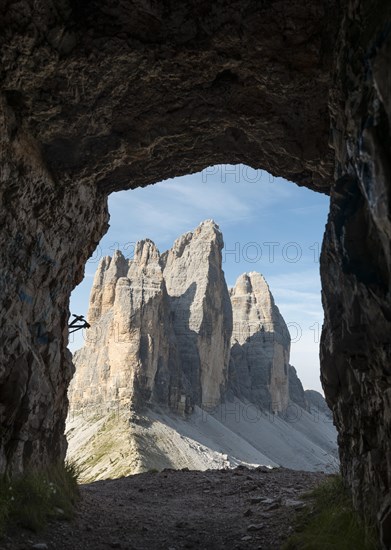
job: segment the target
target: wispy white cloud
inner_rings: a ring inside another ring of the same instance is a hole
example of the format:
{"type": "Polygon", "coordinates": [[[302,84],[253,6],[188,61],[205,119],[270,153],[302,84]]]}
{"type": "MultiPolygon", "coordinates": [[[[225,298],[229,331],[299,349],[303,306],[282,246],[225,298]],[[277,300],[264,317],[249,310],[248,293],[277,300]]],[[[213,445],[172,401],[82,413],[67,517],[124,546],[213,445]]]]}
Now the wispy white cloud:
{"type": "Polygon", "coordinates": [[[306,292],[310,289],[320,289],[320,276],[318,272],[318,264],[315,263],[316,269],[308,269],[297,271],[290,270],[286,268],[285,272],[280,273],[269,276],[268,282],[272,292],[278,289],[282,289],[302,292],[306,292]]]}
{"type": "Polygon", "coordinates": [[[234,176],[227,174],[225,181],[220,173],[204,177],[200,174],[194,174],[164,181],[147,188],[113,194],[109,200],[109,207],[113,219],[119,217],[126,220],[126,224],[129,230],[129,224],[136,229],[142,224],[151,233],[163,230],[167,236],[174,230],[178,232],[178,228],[187,225],[187,231],[192,226],[197,226],[203,219],[212,218],[219,223],[232,224],[242,222],[247,224],[256,222],[259,217],[261,211],[267,213],[273,204],[289,197],[292,193],[291,184],[286,182],[277,184],[268,182],[266,174],[257,181],[244,181],[242,176],[237,184],[234,176]]]}
{"type": "Polygon", "coordinates": [[[204,185],[195,187],[174,182],[168,183],[161,183],[157,192],[141,195],[137,190],[124,193],[110,201],[110,206],[113,211],[126,211],[135,219],[142,219],[155,225],[162,225],[166,227],[174,227],[176,223],[195,219],[197,224],[204,218],[210,218],[211,214],[218,219],[225,219],[235,216],[248,216],[251,212],[249,205],[239,199],[229,190],[221,188],[208,188],[204,185]]]}
{"type": "Polygon", "coordinates": [[[274,291],[279,297],[279,302],[283,298],[297,301],[302,304],[305,303],[309,303],[313,302],[318,303],[320,298],[319,292],[309,292],[303,291],[287,288],[277,287],[274,291]]]}
{"type": "Polygon", "coordinates": [[[311,323],[315,321],[319,321],[322,322],[323,318],[322,311],[318,303],[313,304],[313,307],[308,307],[308,305],[302,302],[286,303],[279,301],[278,303],[278,307],[286,322],[303,322],[303,321],[311,323]]]}
{"type": "Polygon", "coordinates": [[[311,212],[314,213],[320,212],[318,213],[325,213],[326,209],[324,204],[314,204],[312,205],[308,205],[300,207],[288,208],[288,210],[292,213],[302,215],[300,214],[307,215],[311,212]]]}

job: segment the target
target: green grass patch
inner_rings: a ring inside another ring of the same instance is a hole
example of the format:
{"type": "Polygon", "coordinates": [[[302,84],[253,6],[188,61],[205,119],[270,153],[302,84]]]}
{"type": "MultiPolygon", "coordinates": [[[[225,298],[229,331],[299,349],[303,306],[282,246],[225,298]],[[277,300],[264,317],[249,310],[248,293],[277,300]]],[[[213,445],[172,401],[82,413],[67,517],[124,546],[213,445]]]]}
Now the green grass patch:
{"type": "Polygon", "coordinates": [[[282,547],[283,550],[379,550],[379,545],[377,532],[374,526],[365,522],[354,509],[350,495],[343,483],[341,476],[335,475],[330,478],[305,496],[308,501],[308,506],[298,514],[295,532],[282,547]]]}
{"type": "Polygon", "coordinates": [[[76,467],[70,463],[53,465],[45,471],[30,470],[17,477],[11,478],[5,475],[0,478],[0,536],[9,526],[18,525],[36,531],[43,529],[50,518],[72,519],[76,503],[79,497],[79,492],[77,480],[79,473],[76,467]]]}

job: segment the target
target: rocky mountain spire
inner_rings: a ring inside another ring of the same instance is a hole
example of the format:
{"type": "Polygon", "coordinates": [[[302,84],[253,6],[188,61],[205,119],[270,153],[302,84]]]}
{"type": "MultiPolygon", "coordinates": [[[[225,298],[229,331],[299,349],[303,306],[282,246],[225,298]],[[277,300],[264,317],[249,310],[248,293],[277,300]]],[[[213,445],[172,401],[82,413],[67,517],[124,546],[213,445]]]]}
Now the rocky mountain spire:
{"type": "Polygon", "coordinates": [[[228,291],[222,268],[223,238],[218,226],[210,219],[176,240],[172,248],[161,255],[153,242],[147,239],[137,243],[133,259],[127,261],[119,251],[111,258],[103,258],[95,276],[90,298],[88,341],[74,356],[76,371],[69,393],[71,412],[68,421],[69,457],[79,463],[89,480],[126,475],[154,468],[220,468],[239,464],[265,464],[299,468],[322,469],[335,459],[335,430],[331,429],[327,408],[320,394],[304,391],[294,368],[289,365],[290,336],[263,275],[254,272],[241,275],[232,290],[228,291]]]}
{"type": "Polygon", "coordinates": [[[115,403],[137,407],[155,401],[168,405],[175,410],[188,411],[196,404],[208,408],[220,403],[226,390],[232,326],[232,315],[229,295],[222,268],[222,255],[223,239],[218,227],[213,221],[209,220],[202,223],[194,232],[190,232],[177,239],[172,248],[161,256],[153,242],[148,239],[137,243],[133,260],[127,261],[118,250],[112,258],[106,257],[101,260],[95,276],[91,293],[88,317],[91,326],[85,346],[75,354],[76,373],[69,390],[71,405],[77,408],[105,403],[111,406],[115,403]]]}
{"type": "Polygon", "coordinates": [[[137,408],[156,402],[183,413],[190,412],[195,405],[212,409],[225,400],[226,390],[263,408],[279,412],[287,407],[289,399],[288,373],[290,340],[287,328],[263,276],[255,272],[241,275],[229,294],[222,267],[223,236],[214,220],[203,221],[195,230],[179,237],[171,249],[161,255],[153,242],[147,239],[137,243],[133,260],[126,260],[118,250],[112,258],[104,257],[98,267],[91,292],[88,320],[91,324],[85,346],[75,354],[76,373],[69,391],[71,405],[75,408],[90,406],[123,406],[137,408]]]}
{"type": "Polygon", "coordinates": [[[102,258],[96,274],[91,293],[88,317],[91,327],[88,332],[85,346],[74,355],[76,373],[69,390],[71,404],[74,408],[102,406],[106,407],[127,406],[136,406],[151,399],[155,399],[168,404],[171,396],[170,386],[176,387],[180,384],[175,378],[178,374],[178,361],[175,356],[175,346],[170,345],[174,339],[169,320],[169,311],[159,252],[152,241],[146,240],[137,243],[133,260],[126,260],[118,250],[112,258],[102,258]]]}
{"type": "Polygon", "coordinates": [[[264,277],[260,273],[253,272],[240,275],[230,292],[233,314],[233,324],[230,375],[230,383],[236,395],[260,406],[279,413],[287,407],[289,400],[289,391],[288,376],[290,345],[290,337],[286,324],[277,307],[264,277]]]}
{"type": "Polygon", "coordinates": [[[213,407],[220,402],[226,387],[232,327],[232,315],[228,290],[222,269],[222,256],[223,240],[221,232],[213,220],[207,220],[200,224],[194,232],[185,234],[175,241],[174,246],[163,257],[164,269],[163,273],[170,302],[171,317],[182,361],[182,367],[186,378],[190,385],[195,401],[206,407],[213,407]]]}

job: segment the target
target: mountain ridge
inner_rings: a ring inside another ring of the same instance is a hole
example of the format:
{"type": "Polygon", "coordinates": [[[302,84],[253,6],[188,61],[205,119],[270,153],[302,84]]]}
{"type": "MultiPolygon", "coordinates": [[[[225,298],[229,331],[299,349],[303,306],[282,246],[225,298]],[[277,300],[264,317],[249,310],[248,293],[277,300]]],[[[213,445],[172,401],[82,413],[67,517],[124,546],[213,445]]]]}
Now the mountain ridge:
{"type": "MultiPolygon", "coordinates": [[[[228,289],[222,266],[223,236],[214,220],[205,220],[196,229],[177,238],[172,248],[161,254],[150,238],[137,242],[133,259],[127,261],[120,252],[101,260],[94,278],[88,315],[91,326],[85,346],[74,354],[76,372],[69,390],[70,410],[73,417],[68,423],[71,456],[83,455],[86,459],[93,451],[89,443],[80,436],[84,431],[83,423],[76,420],[86,416],[86,411],[97,411],[110,426],[113,409],[124,419],[124,430],[115,437],[133,439],[129,444],[133,451],[130,470],[153,466],[154,462],[140,457],[144,451],[136,442],[142,440],[159,464],[176,464],[182,460],[168,457],[170,447],[159,434],[157,425],[177,450],[177,455],[192,455],[189,464],[200,464],[193,455],[194,441],[204,438],[208,449],[206,463],[221,466],[221,456],[231,456],[227,463],[256,464],[265,460],[274,467],[278,462],[279,442],[266,455],[257,441],[261,429],[266,429],[263,437],[273,438],[272,420],[277,415],[286,423],[298,416],[308,423],[312,409],[321,408],[322,422],[327,416],[321,397],[309,394],[307,399],[294,367],[289,364],[290,334],[263,275],[253,272],[240,275],[232,288],[228,289]],[[217,412],[231,403],[241,412],[253,407],[260,419],[271,416],[258,425],[259,431],[249,428],[246,417],[233,425],[230,419],[216,417],[217,412]],[[195,419],[204,414],[213,428],[207,438],[195,419]],[[217,456],[214,442],[219,439],[219,430],[231,444],[217,456]],[[177,417],[178,433],[189,433],[182,440],[175,435],[171,417],[177,417]],[[249,443],[254,451],[243,451],[249,443]],[[250,441],[245,444],[245,432],[250,441]],[[162,453],[166,458],[155,458],[162,453]]],[[[110,435],[95,419],[90,426],[95,439],[110,440],[110,435]]],[[[313,440],[322,441],[313,425],[314,434],[302,444],[305,448],[311,448],[313,440]]],[[[336,442],[331,445],[324,441],[326,455],[335,456],[336,442]]],[[[292,439],[282,423],[280,428],[288,440],[292,439]]],[[[326,438],[335,439],[335,434],[328,430],[326,438]]],[[[291,452],[285,451],[288,460],[295,460],[291,452]]],[[[303,459],[306,468],[311,466],[311,460],[303,459]]],[[[320,445],[316,460],[320,459],[322,450],[320,445]]],[[[294,426],[297,440],[302,438],[294,426]]]]}

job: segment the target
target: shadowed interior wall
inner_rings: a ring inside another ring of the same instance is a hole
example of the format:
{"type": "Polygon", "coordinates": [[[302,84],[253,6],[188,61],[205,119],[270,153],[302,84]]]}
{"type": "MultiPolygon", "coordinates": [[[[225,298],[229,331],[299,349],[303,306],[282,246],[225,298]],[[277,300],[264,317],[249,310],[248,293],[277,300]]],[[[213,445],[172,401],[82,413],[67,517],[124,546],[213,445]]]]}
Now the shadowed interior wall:
{"type": "Polygon", "coordinates": [[[312,3],[277,1],[165,2],[93,0],[86,2],[21,0],[1,8],[1,147],[0,328],[1,334],[0,393],[1,437],[0,470],[18,471],[64,456],[66,446],[63,433],[67,407],[66,391],[72,372],[71,356],[66,348],[69,294],[82,277],[84,264],[108,226],[107,194],[200,170],[210,164],[241,162],[331,195],[331,209],[321,261],[325,318],[321,352],[323,384],[339,431],[343,472],[352,487],[357,505],[373,514],[381,510],[385,539],[390,536],[390,514],[387,501],[390,481],[390,305],[389,198],[390,118],[390,38],[383,5],[364,0],[347,2],[340,15],[337,1],[318,0],[312,3]]]}
{"type": "Polygon", "coordinates": [[[325,318],[321,343],[321,376],[326,398],[334,413],[334,420],[338,429],[342,473],[352,489],[355,503],[369,518],[378,514],[383,545],[391,548],[391,303],[390,299],[391,265],[390,245],[391,241],[390,198],[391,154],[391,6],[380,3],[351,2],[339,36],[336,64],[330,98],[332,145],[336,154],[335,183],[331,190],[331,209],[324,239],[321,260],[321,272],[325,318]]]}

